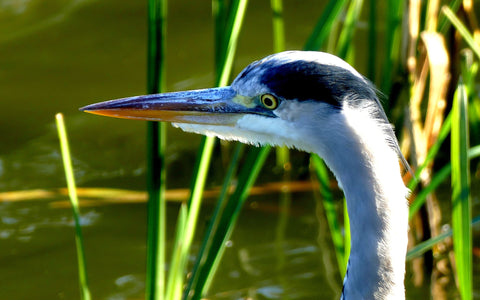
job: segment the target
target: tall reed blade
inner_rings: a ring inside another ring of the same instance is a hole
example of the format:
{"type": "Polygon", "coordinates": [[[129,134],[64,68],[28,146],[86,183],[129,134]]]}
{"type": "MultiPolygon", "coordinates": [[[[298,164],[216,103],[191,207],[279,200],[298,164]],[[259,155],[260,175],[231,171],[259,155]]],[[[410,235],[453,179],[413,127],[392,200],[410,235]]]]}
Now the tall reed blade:
{"type": "Polygon", "coordinates": [[[318,20],[316,25],[304,46],[304,50],[317,50],[321,49],[329,34],[333,25],[339,16],[347,2],[346,0],[331,0],[327,5],[322,14],[318,20]]]}
{"type": "MultiPolygon", "coordinates": [[[[420,191],[416,196],[415,200],[410,207],[409,215],[410,219],[415,213],[417,213],[420,208],[425,202],[426,198],[428,194],[434,192],[441,184],[445,182],[451,174],[452,168],[450,162],[443,167],[435,173],[430,182],[430,184],[420,190],[420,191]]],[[[476,146],[468,149],[468,159],[471,160],[480,156],[480,146],[476,146]]],[[[420,174],[420,172],[416,172],[416,174],[420,174]]]]}
{"type": "MultiPolygon", "coordinates": [[[[239,36],[245,14],[248,0],[237,0],[230,3],[230,8],[227,14],[227,18],[217,15],[225,11],[223,1],[216,0],[212,3],[214,7],[215,20],[220,24],[216,24],[217,28],[215,36],[216,44],[216,54],[217,76],[216,80],[217,86],[223,86],[227,85],[233,68],[233,64],[239,36]],[[225,30],[223,36],[219,34],[218,26],[222,26],[226,24],[225,30]]],[[[189,203],[188,224],[185,229],[190,231],[187,237],[193,237],[193,233],[195,229],[196,214],[198,214],[201,198],[209,167],[209,163],[212,155],[215,138],[211,137],[203,137],[199,158],[195,172],[195,178],[189,203]]],[[[197,263],[194,268],[195,273],[191,277],[184,294],[184,298],[189,297],[199,297],[204,289],[204,283],[199,286],[196,279],[200,273],[204,272],[203,266],[198,263],[205,260],[203,255],[214,255],[219,254],[217,250],[202,249],[210,244],[209,240],[204,240],[200,254],[203,254],[197,258],[197,263]]],[[[187,254],[190,248],[191,239],[184,246],[184,253],[187,254]]],[[[206,235],[205,239],[211,238],[206,235]]]]}
{"type": "Polygon", "coordinates": [[[472,217],[471,209],[470,188],[470,167],[468,153],[469,143],[468,120],[468,113],[467,109],[468,105],[466,89],[461,77],[454,96],[453,109],[453,114],[451,138],[452,187],[452,216],[453,240],[459,288],[463,300],[472,299],[472,231],[470,226],[472,217]]]}
{"type": "Polygon", "coordinates": [[[367,52],[367,77],[371,80],[369,81],[375,82],[376,65],[377,59],[376,60],[377,54],[376,48],[377,44],[377,37],[376,33],[377,29],[377,1],[370,1],[369,8],[368,31],[368,44],[369,46],[367,52]]]}
{"type": "MultiPolygon", "coordinates": [[[[353,49],[352,44],[352,38],[356,28],[356,26],[360,16],[361,10],[363,6],[363,0],[353,0],[350,4],[347,11],[345,22],[338,41],[337,48],[336,52],[339,57],[345,59],[347,58],[348,51],[353,49]]],[[[354,63],[350,61],[351,65],[354,63]]]]}
{"type": "MultiPolygon", "coordinates": [[[[169,272],[180,272],[184,274],[186,273],[188,258],[196,229],[197,221],[201,206],[202,195],[206,180],[215,142],[215,139],[210,137],[202,140],[203,143],[200,147],[201,157],[196,167],[197,173],[192,186],[192,192],[188,204],[188,209],[184,223],[180,218],[177,224],[177,232],[182,232],[182,235],[177,234],[176,245],[174,249],[174,255],[178,255],[178,259],[176,264],[171,266],[176,269],[169,272]],[[177,239],[181,237],[181,241],[177,239]]],[[[180,299],[181,295],[181,290],[184,286],[184,279],[183,275],[178,277],[172,277],[176,282],[170,285],[176,286],[173,293],[179,296],[172,299],[180,299]]]]}
{"type": "MultiPolygon", "coordinates": [[[[207,229],[204,236],[200,250],[198,253],[197,259],[193,268],[191,277],[185,290],[184,299],[189,295],[191,290],[193,290],[198,286],[198,282],[201,271],[204,267],[205,258],[212,252],[212,245],[215,234],[218,230],[219,223],[222,217],[224,209],[228,202],[228,191],[231,186],[231,184],[239,164],[240,155],[246,145],[238,143],[230,161],[230,164],[225,176],[221,192],[207,229]]],[[[211,273],[215,273],[214,269],[211,273]]]]}
{"type": "Polygon", "coordinates": [[[184,266],[186,263],[187,256],[183,254],[183,243],[185,239],[186,226],[187,222],[187,210],[186,205],[182,203],[179,211],[179,215],[177,219],[176,233],[175,238],[175,244],[173,248],[171,260],[169,264],[169,274],[167,282],[167,286],[165,294],[165,299],[180,299],[182,293],[184,278],[184,272],[185,274],[184,266]]]}
{"type": "Polygon", "coordinates": [[[445,6],[441,8],[443,13],[457,30],[465,41],[470,47],[477,56],[479,59],[480,57],[480,45],[475,41],[473,36],[472,35],[465,26],[448,6],[445,6]]]}
{"type": "MultiPolygon", "coordinates": [[[[395,74],[395,68],[397,68],[400,58],[402,31],[402,20],[405,3],[405,1],[399,0],[386,1],[387,9],[387,25],[385,35],[386,39],[385,44],[386,55],[383,62],[382,79],[380,86],[380,90],[387,95],[389,95],[392,84],[394,82],[393,78],[395,74]]],[[[385,102],[385,106],[384,108],[387,115],[390,115],[390,106],[388,102],[385,102]]]]}
{"type": "Polygon", "coordinates": [[[321,158],[317,155],[311,155],[311,162],[320,184],[320,192],[322,196],[326,216],[329,227],[330,233],[332,239],[337,261],[341,276],[345,276],[348,257],[345,261],[345,242],[339,222],[338,216],[336,212],[334,200],[330,185],[330,181],[327,168],[321,158]]]}
{"type": "Polygon", "coordinates": [[[69,196],[72,208],[75,227],[75,238],[77,255],[78,271],[79,281],[81,293],[81,300],[90,300],[91,296],[88,284],[87,276],[87,272],[83,240],[80,221],[80,214],[75,181],[71,159],[66,130],[64,123],[63,115],[59,112],[56,116],[56,121],[62,156],[69,196]]]}
{"type": "MultiPolygon", "coordinates": [[[[449,113],[445,119],[440,130],[436,140],[434,144],[430,148],[421,166],[418,167],[415,173],[415,175],[408,184],[408,188],[412,191],[416,189],[420,182],[421,175],[425,168],[430,165],[438,153],[443,142],[447,137],[451,130],[451,113],[449,113]]],[[[411,218],[420,208],[426,201],[426,197],[429,192],[428,190],[434,181],[432,178],[430,185],[422,189],[419,194],[415,197],[414,202],[410,205],[409,210],[409,218],[411,218]]],[[[450,174],[449,170],[446,175],[450,174]]],[[[437,176],[440,172],[437,172],[437,176]]]]}
{"type": "MultiPolygon", "coordinates": [[[[425,241],[418,244],[414,247],[408,250],[406,258],[406,260],[410,260],[414,258],[419,257],[425,253],[427,251],[432,249],[434,245],[438,244],[439,243],[445,239],[452,236],[452,230],[450,229],[437,236],[425,241]]],[[[476,217],[472,219],[471,227],[477,226],[480,222],[480,216],[476,216],[476,217]]]]}
{"type": "MultiPolygon", "coordinates": [[[[165,124],[160,124],[156,122],[147,122],[147,188],[149,193],[148,208],[147,233],[147,265],[146,288],[145,299],[163,299],[165,291],[165,240],[166,224],[165,220],[166,216],[165,212],[166,208],[165,201],[165,186],[166,176],[164,158],[164,152],[166,141],[166,129],[165,124]]],[[[165,55],[167,0],[148,0],[148,34],[147,57],[147,92],[151,94],[164,91],[165,81],[165,55]]]]}
{"type": "Polygon", "coordinates": [[[274,44],[273,46],[274,52],[280,52],[285,50],[285,26],[283,16],[283,0],[271,0],[271,6],[273,15],[272,19],[273,31],[273,38],[274,44]]]}
{"type": "Polygon", "coordinates": [[[231,234],[242,207],[248,195],[248,193],[256,178],[271,148],[267,146],[259,148],[251,148],[248,154],[243,167],[239,175],[237,188],[226,204],[215,231],[211,234],[213,234],[210,250],[202,257],[200,257],[202,265],[197,270],[198,274],[194,274],[196,281],[195,285],[189,290],[190,294],[186,293],[185,297],[188,299],[197,300],[204,296],[208,289],[218,265],[220,259],[225,249],[226,243],[231,234]]]}

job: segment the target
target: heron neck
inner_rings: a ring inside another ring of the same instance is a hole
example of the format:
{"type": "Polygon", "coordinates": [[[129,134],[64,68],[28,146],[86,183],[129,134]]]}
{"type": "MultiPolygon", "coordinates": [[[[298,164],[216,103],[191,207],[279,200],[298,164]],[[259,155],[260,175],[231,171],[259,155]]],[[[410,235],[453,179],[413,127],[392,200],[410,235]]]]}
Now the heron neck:
{"type": "Polygon", "coordinates": [[[351,124],[343,134],[350,134],[351,138],[333,139],[330,145],[330,150],[323,148],[324,159],[336,176],[345,193],[350,221],[351,239],[351,250],[348,268],[344,281],[343,295],[345,299],[401,299],[405,298],[404,287],[405,259],[407,245],[408,215],[408,210],[406,198],[407,190],[403,183],[396,153],[387,143],[378,130],[378,126],[365,129],[368,124],[351,124]]]}

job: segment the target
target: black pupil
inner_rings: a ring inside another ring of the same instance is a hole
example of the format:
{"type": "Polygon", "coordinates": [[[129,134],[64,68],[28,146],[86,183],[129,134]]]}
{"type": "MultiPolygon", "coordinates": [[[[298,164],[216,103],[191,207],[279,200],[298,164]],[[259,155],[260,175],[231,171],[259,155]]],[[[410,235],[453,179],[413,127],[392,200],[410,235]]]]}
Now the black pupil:
{"type": "Polygon", "coordinates": [[[272,99],[269,97],[265,97],[264,100],[264,105],[268,107],[274,106],[272,105],[274,104],[272,99]]]}

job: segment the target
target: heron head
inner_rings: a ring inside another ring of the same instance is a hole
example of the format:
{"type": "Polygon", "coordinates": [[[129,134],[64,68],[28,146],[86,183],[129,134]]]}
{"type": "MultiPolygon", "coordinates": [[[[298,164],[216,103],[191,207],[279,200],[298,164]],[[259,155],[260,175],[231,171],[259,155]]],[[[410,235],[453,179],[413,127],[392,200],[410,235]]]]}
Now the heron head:
{"type": "Polygon", "coordinates": [[[240,73],[230,86],[217,88],[147,95],[108,101],[84,107],[80,110],[96,114],[121,118],[172,122],[176,126],[186,131],[215,136],[229,140],[238,140],[245,143],[260,144],[285,145],[307,151],[312,151],[306,137],[332,130],[334,116],[340,112],[345,105],[360,106],[363,101],[377,101],[374,88],[355,70],[348,64],[335,56],[320,52],[289,51],[271,55],[248,66],[240,73]]]}

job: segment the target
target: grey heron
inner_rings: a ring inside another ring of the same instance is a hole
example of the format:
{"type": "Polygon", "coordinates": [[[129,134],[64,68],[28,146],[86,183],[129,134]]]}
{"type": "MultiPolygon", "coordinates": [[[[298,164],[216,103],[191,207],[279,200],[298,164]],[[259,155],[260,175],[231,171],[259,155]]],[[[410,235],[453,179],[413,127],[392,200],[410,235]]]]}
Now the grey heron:
{"type": "Polygon", "coordinates": [[[397,140],[379,101],[374,86],[347,63],[336,56],[320,52],[288,51],[271,55],[247,66],[229,86],[225,87],[139,96],[103,102],[83,107],[83,111],[101,115],[132,119],[167,121],[186,131],[257,145],[282,145],[317,154],[323,159],[336,177],[346,197],[351,229],[351,251],[343,284],[342,299],[405,299],[404,281],[408,223],[407,189],[402,180],[399,159],[406,163],[400,151],[397,140]]]}

